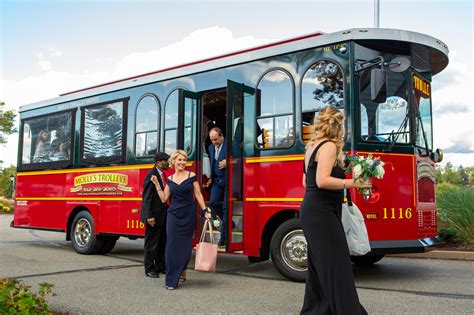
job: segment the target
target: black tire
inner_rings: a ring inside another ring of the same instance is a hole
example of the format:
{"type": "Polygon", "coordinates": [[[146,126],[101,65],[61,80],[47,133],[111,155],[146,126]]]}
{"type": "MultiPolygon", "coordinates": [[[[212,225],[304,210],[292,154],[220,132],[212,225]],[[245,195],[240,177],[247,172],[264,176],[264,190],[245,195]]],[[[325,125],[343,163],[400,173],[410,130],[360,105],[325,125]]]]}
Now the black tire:
{"type": "Polygon", "coordinates": [[[102,247],[98,251],[97,253],[100,254],[106,254],[113,250],[119,237],[111,236],[97,236],[102,239],[103,243],[102,247]]]}
{"type": "Polygon", "coordinates": [[[250,264],[252,264],[262,262],[268,260],[268,258],[263,258],[259,256],[258,257],[248,256],[248,260],[250,264]]]}
{"type": "Polygon", "coordinates": [[[307,271],[307,244],[302,229],[299,218],[287,220],[277,228],[272,237],[270,247],[271,258],[276,269],[284,276],[291,280],[299,282],[305,282],[307,271]]]}
{"type": "Polygon", "coordinates": [[[381,260],[385,255],[381,254],[379,255],[371,255],[355,256],[351,256],[351,260],[354,264],[362,266],[366,266],[371,265],[381,260]]]}
{"type": "Polygon", "coordinates": [[[98,237],[94,234],[94,221],[91,214],[87,211],[82,211],[77,213],[72,223],[70,231],[70,235],[72,246],[77,253],[87,255],[94,254],[98,252],[103,246],[103,238],[98,237]]]}

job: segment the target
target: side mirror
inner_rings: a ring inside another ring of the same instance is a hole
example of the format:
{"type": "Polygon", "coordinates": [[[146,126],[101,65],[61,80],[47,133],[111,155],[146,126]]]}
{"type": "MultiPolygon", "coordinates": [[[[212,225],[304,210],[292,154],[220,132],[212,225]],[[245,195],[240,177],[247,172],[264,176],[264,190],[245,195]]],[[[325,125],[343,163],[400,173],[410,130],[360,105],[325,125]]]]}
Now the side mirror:
{"type": "Polygon", "coordinates": [[[431,154],[431,159],[436,163],[438,163],[442,161],[444,156],[443,150],[438,148],[436,151],[431,154]]]}
{"type": "Polygon", "coordinates": [[[373,68],[372,70],[371,68],[371,77],[370,81],[371,89],[371,100],[378,103],[383,103],[386,101],[387,95],[387,84],[386,86],[387,77],[386,70],[382,69],[373,68]]]}

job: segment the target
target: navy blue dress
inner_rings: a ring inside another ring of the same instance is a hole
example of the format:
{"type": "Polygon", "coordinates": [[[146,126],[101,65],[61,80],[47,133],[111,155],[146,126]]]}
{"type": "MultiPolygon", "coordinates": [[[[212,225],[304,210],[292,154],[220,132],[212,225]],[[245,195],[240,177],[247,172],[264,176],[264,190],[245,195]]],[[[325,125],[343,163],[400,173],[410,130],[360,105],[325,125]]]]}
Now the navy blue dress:
{"type": "Polygon", "coordinates": [[[167,179],[167,183],[170,189],[171,197],[170,207],[168,209],[166,226],[167,236],[165,260],[166,262],[166,286],[173,287],[177,287],[179,282],[179,277],[182,271],[186,269],[192,253],[192,237],[196,224],[196,203],[194,197],[194,191],[193,182],[198,180],[196,175],[195,175],[186,179],[178,185],[169,178],[167,179]]]}

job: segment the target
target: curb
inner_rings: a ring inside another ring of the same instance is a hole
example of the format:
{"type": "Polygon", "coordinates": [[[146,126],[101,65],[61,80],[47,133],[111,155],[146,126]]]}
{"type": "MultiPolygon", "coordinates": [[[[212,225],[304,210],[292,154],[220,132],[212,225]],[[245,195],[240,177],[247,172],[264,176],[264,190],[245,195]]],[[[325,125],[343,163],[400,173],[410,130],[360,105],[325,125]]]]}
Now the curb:
{"type": "Polygon", "coordinates": [[[421,253],[394,254],[387,255],[388,257],[407,258],[433,259],[457,260],[468,261],[474,261],[474,251],[454,251],[438,250],[434,250],[429,252],[421,253]]]}

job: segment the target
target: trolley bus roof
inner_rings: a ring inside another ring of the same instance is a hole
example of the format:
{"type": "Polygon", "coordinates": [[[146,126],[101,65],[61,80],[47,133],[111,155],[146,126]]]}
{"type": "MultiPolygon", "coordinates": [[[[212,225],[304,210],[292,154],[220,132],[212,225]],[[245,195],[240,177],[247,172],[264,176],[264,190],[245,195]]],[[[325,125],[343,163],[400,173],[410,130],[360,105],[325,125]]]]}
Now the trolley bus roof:
{"type": "Polygon", "coordinates": [[[422,45],[430,49],[430,64],[433,75],[443,70],[448,65],[448,46],[441,41],[431,36],[415,32],[393,29],[370,28],[366,29],[351,29],[327,34],[320,32],[305,35],[234,52],[168,68],[110,82],[62,94],[56,98],[21,106],[19,111],[22,112],[55,104],[64,103],[84,98],[146,84],[211,70],[217,68],[221,68],[291,52],[353,40],[374,40],[408,42],[417,45],[422,45]]]}

